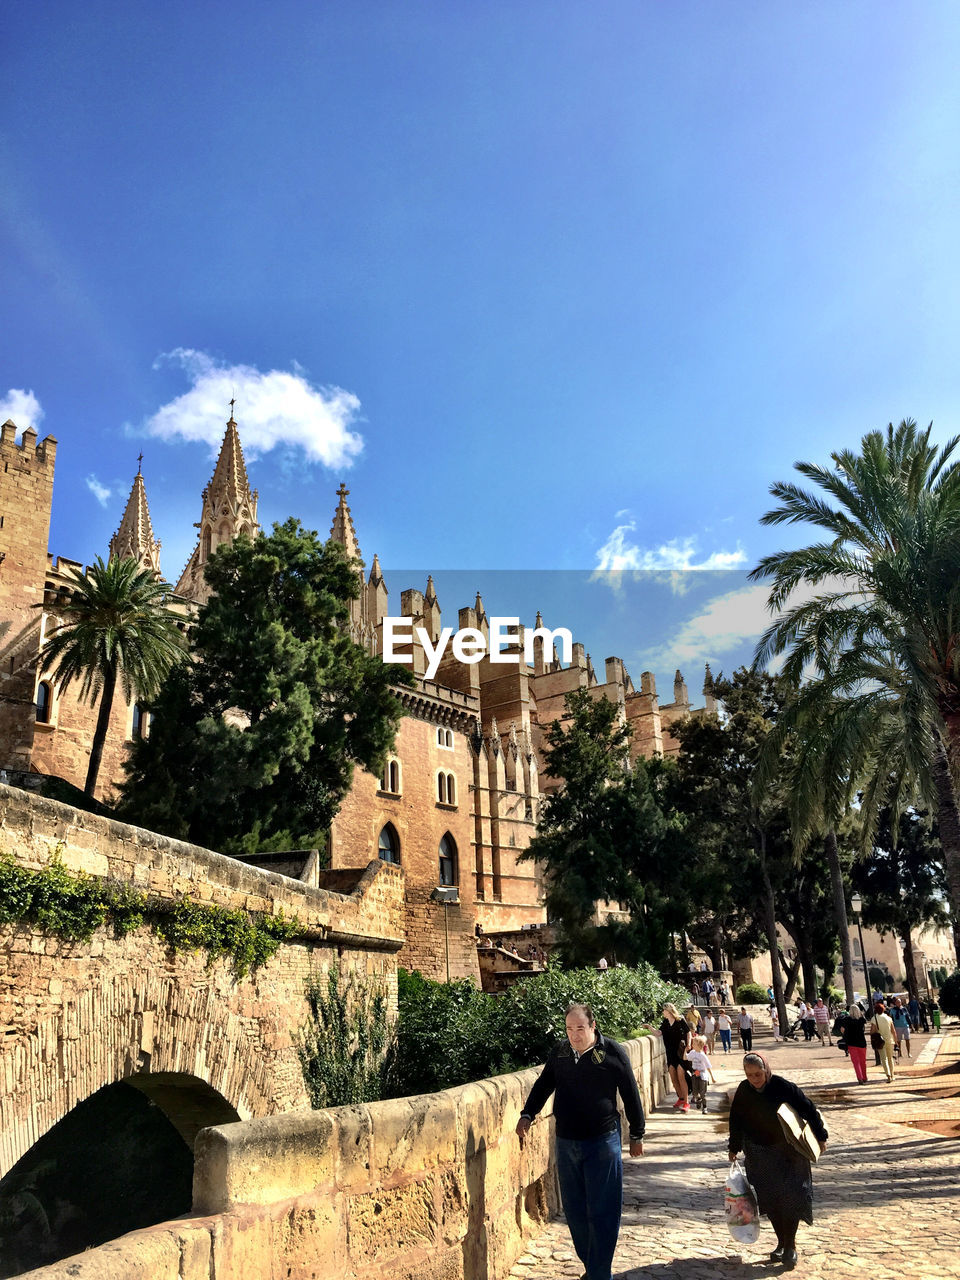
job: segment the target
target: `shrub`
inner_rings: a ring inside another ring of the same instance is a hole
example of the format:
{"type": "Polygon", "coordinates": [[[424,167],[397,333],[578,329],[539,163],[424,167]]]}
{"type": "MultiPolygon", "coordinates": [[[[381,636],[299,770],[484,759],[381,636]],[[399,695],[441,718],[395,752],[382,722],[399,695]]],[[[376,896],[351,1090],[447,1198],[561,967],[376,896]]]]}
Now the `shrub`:
{"type": "Polygon", "coordinates": [[[744,982],[737,988],[735,996],[736,1003],[741,1005],[754,1004],[769,1004],[769,996],[766,988],[757,983],[751,982],[744,982]]]}
{"type": "Polygon", "coordinates": [[[940,988],[938,1002],[942,1011],[950,1016],[960,1016],[960,969],[946,977],[940,988]]]}
{"type": "Polygon", "coordinates": [[[601,1030],[620,1039],[636,1035],[646,1022],[659,1022],[660,1008],[665,1001],[681,1003],[687,995],[682,989],[663,981],[648,964],[634,968],[564,970],[553,968],[517,984],[503,996],[484,994],[469,982],[438,983],[401,969],[398,976],[399,1012],[397,1055],[388,1085],[390,1097],[437,1090],[540,1063],[565,1033],[565,1007],[571,1002],[590,1003],[601,1030]]]}
{"type": "Polygon", "coordinates": [[[307,1022],[301,1029],[298,1050],[304,1080],[314,1109],[374,1101],[384,1096],[384,1080],[393,1051],[393,1036],[388,1019],[386,994],[382,981],[366,982],[354,972],[343,978],[337,965],[332,965],[326,975],[312,975],[305,989],[309,1013],[307,1022]]]}

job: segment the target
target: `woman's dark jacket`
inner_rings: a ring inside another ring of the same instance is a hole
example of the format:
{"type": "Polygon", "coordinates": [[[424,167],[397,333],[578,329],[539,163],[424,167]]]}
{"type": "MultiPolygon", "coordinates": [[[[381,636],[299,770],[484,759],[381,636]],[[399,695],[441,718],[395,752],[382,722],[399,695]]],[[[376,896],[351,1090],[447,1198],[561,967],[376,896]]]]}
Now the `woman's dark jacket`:
{"type": "Polygon", "coordinates": [[[663,1042],[668,1066],[681,1066],[683,1053],[687,1038],[692,1032],[685,1018],[678,1018],[672,1023],[665,1017],[661,1023],[659,1028],[663,1042]]]}
{"type": "Polygon", "coordinates": [[[866,1033],[867,1023],[865,1019],[847,1015],[843,1021],[843,1037],[848,1047],[866,1048],[866,1033]]]}
{"type": "Polygon", "coordinates": [[[526,1100],[521,1114],[533,1119],[539,1112],[550,1095],[555,1092],[553,1112],[556,1123],[556,1137],[564,1139],[587,1140],[599,1137],[616,1130],[619,1124],[617,1093],[622,1098],[632,1140],[642,1140],[645,1130],[645,1116],[637,1084],[628,1056],[620,1044],[597,1031],[596,1044],[578,1057],[567,1040],[553,1050],[526,1100]]]}
{"type": "Polygon", "coordinates": [[[745,1080],[741,1082],[734,1097],[729,1116],[730,1137],[728,1150],[733,1155],[744,1149],[744,1139],[761,1146],[787,1145],[777,1114],[778,1107],[784,1102],[789,1103],[803,1120],[808,1122],[819,1141],[826,1142],[828,1133],[815,1106],[795,1084],[777,1075],[772,1075],[762,1091],[757,1091],[745,1080]]]}

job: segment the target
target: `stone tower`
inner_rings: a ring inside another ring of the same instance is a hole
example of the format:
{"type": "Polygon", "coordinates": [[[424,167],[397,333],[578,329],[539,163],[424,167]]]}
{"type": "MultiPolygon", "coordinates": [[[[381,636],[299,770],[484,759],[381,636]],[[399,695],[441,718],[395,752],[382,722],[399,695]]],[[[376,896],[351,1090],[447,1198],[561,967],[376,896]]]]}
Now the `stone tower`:
{"type": "Polygon", "coordinates": [[[142,473],[139,467],[119,528],[110,540],[109,559],[132,557],[144,568],[160,576],[160,542],[154,539],[152,526],[142,473]]]}
{"type": "Polygon", "coordinates": [[[18,445],[16,424],[9,420],[0,427],[0,757],[8,766],[27,767],[34,741],[37,651],[42,640],[40,611],[34,607],[43,600],[48,561],[48,544],[57,440],[49,435],[38,446],[36,429],[27,426],[18,445]]]}
{"type": "Polygon", "coordinates": [[[352,514],[346,500],[350,491],[342,484],[337,491],[338,501],[329,535],[331,540],[339,543],[356,565],[359,579],[359,596],[349,602],[349,629],[351,639],[366,648],[369,653],[379,653],[381,641],[379,628],[387,609],[388,594],[378,558],[375,554],[369,578],[365,583],[363,575],[364,563],[355,531],[352,514]]]}
{"type": "Polygon", "coordinates": [[[197,526],[200,531],[198,542],[175,588],[177,594],[201,604],[206,602],[210,594],[204,575],[205,562],[219,545],[231,542],[242,533],[253,539],[260,532],[257,517],[258,492],[250,489],[232,403],[231,414],[213,475],[203,492],[201,518],[197,526]]]}

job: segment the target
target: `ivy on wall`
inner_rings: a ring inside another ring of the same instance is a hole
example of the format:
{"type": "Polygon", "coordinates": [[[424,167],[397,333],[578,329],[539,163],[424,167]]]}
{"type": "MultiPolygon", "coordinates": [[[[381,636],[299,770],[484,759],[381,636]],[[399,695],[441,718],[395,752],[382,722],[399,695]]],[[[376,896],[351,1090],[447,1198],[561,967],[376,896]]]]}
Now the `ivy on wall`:
{"type": "Polygon", "coordinates": [[[280,945],[302,931],[298,917],[254,915],[245,911],[195,902],[186,895],[167,901],[144,894],[127,885],[69,871],[62,862],[62,845],[56,846],[47,865],[38,871],[22,867],[7,853],[0,854],[0,923],[28,923],[70,941],[90,941],[95,931],[110,924],[118,938],[145,924],[175,952],[205,950],[210,964],[219,958],[229,958],[238,979],[265,964],[277,951],[280,945]]]}

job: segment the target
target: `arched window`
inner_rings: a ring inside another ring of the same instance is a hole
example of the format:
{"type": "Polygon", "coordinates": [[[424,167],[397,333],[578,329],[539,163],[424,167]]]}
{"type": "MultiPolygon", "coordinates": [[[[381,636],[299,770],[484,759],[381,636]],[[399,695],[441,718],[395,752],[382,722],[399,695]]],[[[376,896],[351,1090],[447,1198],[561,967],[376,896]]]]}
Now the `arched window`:
{"type": "Polygon", "coordinates": [[[146,714],[139,703],[135,703],[132,708],[130,738],[136,740],[145,736],[146,722],[146,714]]]}
{"type": "Polygon", "coordinates": [[[437,775],[437,796],[438,802],[442,804],[446,803],[446,774],[440,771],[437,775]]]}
{"type": "Polygon", "coordinates": [[[450,834],[445,834],[439,843],[439,884],[452,886],[457,884],[458,877],[457,868],[457,855],[456,846],[450,834]]]}
{"type": "Polygon", "coordinates": [[[437,728],[436,732],[437,736],[437,745],[442,748],[452,750],[454,745],[452,730],[443,728],[437,728]]]}
{"type": "Polygon", "coordinates": [[[50,723],[52,700],[51,687],[48,681],[41,681],[38,686],[36,700],[36,723],[50,723]]]}
{"type": "Polygon", "coordinates": [[[394,758],[389,760],[385,766],[380,785],[382,791],[394,795],[401,795],[401,773],[399,761],[394,758]]]}
{"type": "Polygon", "coordinates": [[[379,841],[379,858],[383,861],[400,865],[400,850],[399,841],[396,831],[388,822],[380,832],[379,841]]]}
{"type": "Polygon", "coordinates": [[[456,781],[453,773],[447,773],[447,803],[450,805],[456,805],[456,781]]]}
{"type": "Polygon", "coordinates": [[[202,556],[203,560],[209,559],[211,552],[211,545],[212,537],[210,527],[204,527],[202,537],[202,556]]]}
{"type": "Polygon", "coordinates": [[[456,779],[453,773],[441,771],[437,775],[437,797],[438,803],[451,806],[456,806],[456,779]]]}

